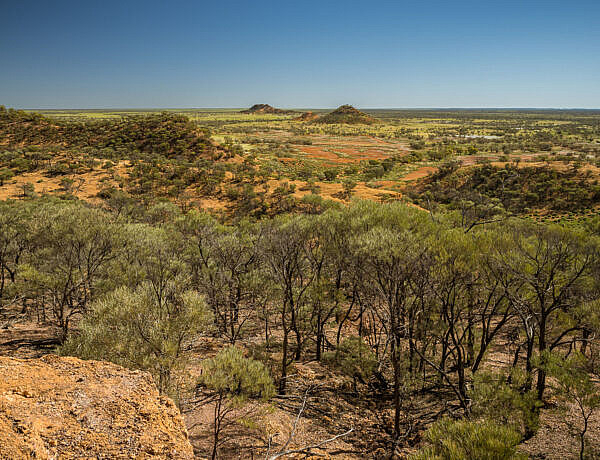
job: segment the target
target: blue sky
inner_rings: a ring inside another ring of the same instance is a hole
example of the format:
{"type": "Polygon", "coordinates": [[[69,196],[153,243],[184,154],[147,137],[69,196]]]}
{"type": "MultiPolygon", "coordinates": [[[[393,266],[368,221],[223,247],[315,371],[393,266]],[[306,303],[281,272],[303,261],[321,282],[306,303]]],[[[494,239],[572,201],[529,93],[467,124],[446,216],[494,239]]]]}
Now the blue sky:
{"type": "Polygon", "coordinates": [[[346,102],[362,108],[390,107],[567,107],[600,108],[600,0],[418,1],[251,0],[177,1],[139,0],[19,1],[0,0],[0,105],[22,108],[240,107],[263,102],[282,107],[334,107],[346,102]]]}

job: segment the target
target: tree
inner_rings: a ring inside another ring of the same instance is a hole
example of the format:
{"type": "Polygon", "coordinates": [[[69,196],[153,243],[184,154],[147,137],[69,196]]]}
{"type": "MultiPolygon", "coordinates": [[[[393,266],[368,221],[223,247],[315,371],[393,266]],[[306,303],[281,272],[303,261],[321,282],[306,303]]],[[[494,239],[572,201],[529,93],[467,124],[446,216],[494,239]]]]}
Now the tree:
{"type": "Polygon", "coordinates": [[[3,186],[5,182],[11,179],[14,175],[14,174],[11,169],[6,168],[2,168],[1,170],[0,168],[0,186],[3,186]]]}
{"type": "MultiPolygon", "coordinates": [[[[275,393],[275,387],[266,367],[259,361],[253,359],[245,358],[241,350],[234,346],[229,346],[218,353],[216,357],[204,361],[202,368],[202,374],[199,379],[199,385],[206,387],[212,394],[210,400],[214,405],[213,418],[213,444],[211,456],[213,460],[217,458],[218,449],[226,440],[223,436],[223,431],[228,425],[228,417],[237,410],[239,411],[250,399],[258,399],[263,402],[268,401],[275,393]]],[[[235,417],[240,420],[239,414],[235,417]]],[[[248,411],[245,415],[249,415],[248,411]]]]}
{"type": "Polygon", "coordinates": [[[594,412],[600,408],[600,393],[598,387],[592,380],[586,367],[587,361],[583,355],[577,352],[565,359],[555,353],[545,351],[539,360],[539,364],[549,376],[553,377],[554,386],[558,396],[564,404],[575,403],[579,423],[574,423],[570,418],[566,417],[562,419],[569,429],[576,432],[579,442],[579,460],[584,460],[586,452],[586,441],[585,437],[589,427],[589,421],[594,412]]]}
{"type": "Polygon", "coordinates": [[[508,378],[500,373],[481,371],[474,375],[474,380],[469,396],[471,400],[471,415],[475,418],[480,418],[492,421],[502,426],[509,427],[522,434],[525,439],[539,428],[539,416],[538,409],[541,404],[537,399],[535,390],[523,391],[527,377],[525,371],[515,367],[508,378]]]}
{"type": "Polygon", "coordinates": [[[27,182],[20,184],[22,191],[22,196],[24,197],[28,197],[30,198],[35,196],[35,188],[33,184],[28,182],[27,182]]]}
{"type": "Polygon", "coordinates": [[[452,229],[441,233],[432,244],[434,248],[435,271],[431,278],[431,296],[435,305],[433,313],[436,317],[437,329],[431,332],[436,335],[441,345],[441,355],[437,367],[430,363],[448,385],[452,388],[459,400],[462,408],[468,415],[469,405],[467,393],[468,376],[466,371],[474,358],[474,314],[478,280],[475,268],[477,263],[477,241],[457,229],[452,229]],[[451,369],[456,373],[456,383],[449,377],[448,362],[452,361],[451,369]]]}
{"type": "Polygon", "coordinates": [[[7,286],[9,282],[14,286],[19,266],[26,251],[31,233],[29,226],[32,210],[32,206],[28,203],[16,202],[0,202],[0,310],[1,310],[7,286]]]}
{"type": "Polygon", "coordinates": [[[260,291],[263,287],[262,279],[258,271],[257,237],[253,229],[239,224],[236,229],[227,229],[215,235],[208,250],[213,262],[208,268],[212,271],[210,278],[214,284],[210,290],[218,295],[215,301],[215,315],[222,334],[233,344],[240,338],[248,321],[252,316],[262,305],[263,296],[260,291]]]}
{"type": "Polygon", "coordinates": [[[342,189],[341,196],[346,199],[350,198],[352,195],[353,191],[357,184],[356,182],[350,179],[344,179],[342,183],[342,189]]]}
{"type": "Polygon", "coordinates": [[[426,214],[414,211],[405,206],[393,205],[385,205],[366,213],[372,205],[364,204],[354,209],[355,213],[365,213],[362,217],[356,216],[364,227],[353,238],[350,246],[355,262],[355,269],[361,281],[360,288],[365,296],[370,296],[371,308],[379,323],[373,326],[384,330],[389,344],[389,358],[393,369],[394,433],[394,443],[398,441],[400,434],[400,424],[403,350],[408,306],[411,302],[418,301],[411,294],[411,283],[415,274],[413,268],[425,255],[427,248],[424,242],[430,229],[430,221],[426,214]]]}
{"type": "Polygon", "coordinates": [[[173,394],[172,378],[174,370],[179,369],[185,364],[189,344],[201,333],[209,330],[212,324],[212,315],[201,296],[196,292],[182,289],[183,283],[171,279],[158,291],[150,281],[143,282],[134,290],[128,287],[121,287],[95,302],[88,313],[79,324],[79,332],[70,336],[60,350],[62,354],[79,356],[84,359],[97,359],[108,360],[129,368],[146,370],[152,374],[160,392],[173,394]]]}
{"type": "MultiPolygon", "coordinates": [[[[593,271],[598,255],[597,241],[582,231],[562,228],[556,225],[543,225],[525,222],[511,222],[504,231],[512,241],[510,250],[505,252],[499,244],[495,257],[497,265],[513,275],[513,282],[507,287],[506,292],[512,307],[518,315],[527,334],[526,347],[526,368],[530,373],[533,367],[531,363],[535,344],[540,354],[547,350],[551,351],[564,344],[569,334],[582,329],[581,317],[577,314],[579,304],[597,298],[598,293],[593,288],[593,271]]],[[[538,399],[542,401],[546,385],[546,371],[542,366],[538,371],[536,386],[538,399]]]]}
{"type": "Polygon", "coordinates": [[[58,338],[61,343],[66,339],[72,319],[84,313],[89,303],[107,290],[108,285],[103,283],[109,276],[108,265],[117,258],[118,250],[125,245],[125,239],[119,226],[111,222],[109,216],[101,211],[76,204],[64,205],[58,204],[54,206],[43,206],[35,216],[31,230],[32,245],[34,249],[28,264],[22,267],[23,278],[27,280],[24,289],[30,297],[39,299],[45,314],[45,305],[49,306],[53,321],[59,330],[58,338]]]}
{"type": "Polygon", "coordinates": [[[279,383],[279,394],[285,394],[287,374],[287,369],[294,359],[299,360],[301,356],[303,343],[302,317],[309,298],[309,290],[315,279],[315,274],[307,253],[310,249],[310,245],[318,244],[318,240],[310,238],[311,234],[310,221],[307,217],[280,217],[264,224],[261,230],[261,254],[265,265],[266,275],[273,283],[277,290],[276,294],[280,304],[279,315],[280,323],[283,333],[283,344],[281,368],[281,377],[279,383]],[[289,335],[292,330],[295,334],[296,340],[296,347],[294,355],[290,357],[289,342],[289,335]]]}

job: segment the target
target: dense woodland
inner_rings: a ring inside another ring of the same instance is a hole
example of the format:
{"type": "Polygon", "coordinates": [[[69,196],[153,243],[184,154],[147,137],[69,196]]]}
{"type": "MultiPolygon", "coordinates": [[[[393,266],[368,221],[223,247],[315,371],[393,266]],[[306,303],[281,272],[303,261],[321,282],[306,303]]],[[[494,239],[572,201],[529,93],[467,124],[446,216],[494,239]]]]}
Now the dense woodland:
{"type": "MultiPolygon", "coordinates": [[[[62,354],[109,361],[150,372],[161,392],[172,396],[183,409],[195,404],[211,404],[211,449],[200,454],[223,459],[228,445],[235,444],[231,423],[254,420],[252,444],[244,452],[273,460],[290,454],[326,453],[329,442],[341,438],[360,456],[390,456],[410,453],[412,459],[526,459],[519,447],[540,429],[543,410],[575,408],[576,417],[564,418],[578,446],[577,458],[599,458],[598,444],[588,441],[588,424],[600,405],[597,383],[600,373],[600,225],[596,217],[569,226],[540,222],[522,215],[533,207],[590,209],[599,199],[598,186],[580,180],[576,168],[559,171],[549,168],[481,165],[464,171],[449,163],[411,190],[412,198],[428,211],[404,202],[326,201],[313,192],[308,199],[294,199],[288,185],[268,196],[248,187],[261,173],[251,154],[232,166],[226,160],[244,154],[236,145],[216,146],[206,131],[182,116],[167,114],[113,121],[59,122],[33,114],[1,110],[2,137],[7,140],[0,164],[13,175],[18,169],[52,171],[56,161],[85,168],[85,161],[128,159],[133,162],[133,173],[121,188],[105,189],[102,203],[89,204],[68,193],[53,197],[24,192],[20,200],[0,201],[0,316],[25,318],[53,327],[48,343],[62,354]],[[334,438],[304,445],[291,438],[282,441],[260,430],[258,421],[292,395],[302,401],[296,422],[302,415],[310,389],[297,385],[297,366],[313,362],[344,383],[346,397],[357,406],[374,403],[388,412],[376,434],[359,425],[334,426],[334,438]],[[216,195],[227,192],[216,188],[227,172],[239,174],[238,194],[229,215],[215,215],[177,201],[177,177],[167,175],[177,170],[187,181],[216,195]],[[435,414],[425,419],[415,416],[415,402],[425,395],[436,402],[435,414]],[[77,156],[82,163],[64,160],[65,151],[86,152],[93,143],[94,154],[77,156]],[[217,344],[217,352],[199,353],[205,343],[217,344]],[[199,377],[188,370],[198,359],[203,370],[199,377]],[[365,438],[380,450],[372,452],[364,444],[365,438]],[[208,178],[220,177],[211,187],[208,178]]],[[[345,188],[347,200],[353,193],[351,184],[345,188]]],[[[387,161],[390,169],[401,159],[387,161]]]]}

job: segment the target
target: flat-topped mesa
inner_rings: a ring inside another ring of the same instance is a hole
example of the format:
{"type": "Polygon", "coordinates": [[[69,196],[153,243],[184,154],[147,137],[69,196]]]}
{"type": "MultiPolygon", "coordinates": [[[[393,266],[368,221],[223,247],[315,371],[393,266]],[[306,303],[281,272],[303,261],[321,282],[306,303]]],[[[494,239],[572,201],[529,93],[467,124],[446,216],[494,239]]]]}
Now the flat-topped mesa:
{"type": "Polygon", "coordinates": [[[295,113],[294,111],[286,110],[275,108],[267,104],[256,104],[249,108],[250,109],[243,110],[239,113],[250,114],[286,114],[295,113]]]}
{"type": "Polygon", "coordinates": [[[192,460],[194,455],[181,414],[170,399],[159,394],[149,374],[139,371],[132,371],[111,363],[48,355],[39,359],[19,359],[0,357],[0,458],[20,459],[87,458],[144,458],[192,460]]]}
{"type": "Polygon", "coordinates": [[[358,110],[350,105],[342,105],[333,111],[314,120],[314,123],[335,124],[370,124],[377,123],[378,120],[363,112],[358,110]]]}

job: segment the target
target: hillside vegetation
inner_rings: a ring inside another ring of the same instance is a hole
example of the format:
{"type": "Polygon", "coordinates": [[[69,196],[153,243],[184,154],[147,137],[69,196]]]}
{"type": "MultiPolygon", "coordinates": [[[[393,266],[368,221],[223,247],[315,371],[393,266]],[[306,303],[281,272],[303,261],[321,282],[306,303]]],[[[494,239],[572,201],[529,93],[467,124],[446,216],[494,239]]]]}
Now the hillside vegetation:
{"type": "Polygon", "coordinates": [[[108,149],[123,153],[146,153],[161,154],[168,157],[177,156],[211,156],[217,150],[205,133],[200,130],[187,117],[168,113],[125,117],[118,120],[102,120],[83,123],[59,122],[40,114],[11,110],[0,107],[0,138],[6,147],[58,145],[68,148],[87,147],[98,149],[108,149]]]}

